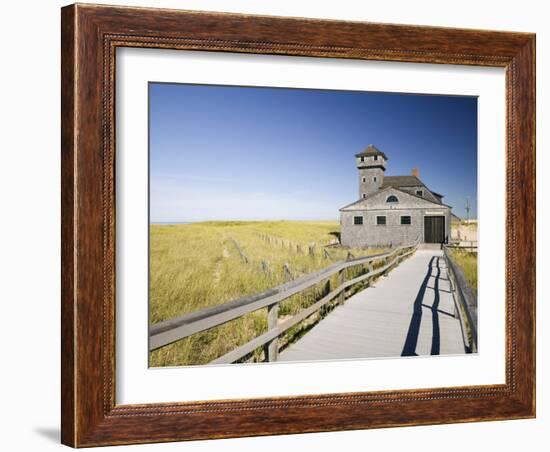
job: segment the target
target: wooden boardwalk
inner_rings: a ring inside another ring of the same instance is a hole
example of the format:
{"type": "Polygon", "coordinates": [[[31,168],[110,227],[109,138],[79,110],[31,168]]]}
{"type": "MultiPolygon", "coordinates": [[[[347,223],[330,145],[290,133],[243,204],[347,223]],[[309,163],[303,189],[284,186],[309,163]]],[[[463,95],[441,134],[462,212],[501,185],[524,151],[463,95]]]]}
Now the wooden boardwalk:
{"type": "Polygon", "coordinates": [[[337,307],[299,340],[279,354],[279,361],[297,361],[430,355],[466,353],[460,321],[454,317],[455,309],[443,253],[438,249],[419,249],[412,257],[404,261],[386,277],[381,277],[370,287],[352,296],[341,306],[337,307]]]}

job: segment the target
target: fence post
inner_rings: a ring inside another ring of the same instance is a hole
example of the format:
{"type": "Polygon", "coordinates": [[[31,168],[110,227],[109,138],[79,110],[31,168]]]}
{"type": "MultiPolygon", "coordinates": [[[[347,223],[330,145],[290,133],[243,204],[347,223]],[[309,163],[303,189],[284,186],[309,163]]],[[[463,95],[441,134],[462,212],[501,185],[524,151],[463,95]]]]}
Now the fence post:
{"type": "Polygon", "coordinates": [[[449,260],[450,258],[448,252],[448,248],[445,246],[443,249],[445,262],[447,269],[447,275],[449,282],[450,289],[452,293],[454,302],[453,305],[453,309],[454,313],[453,317],[458,319],[460,314],[459,314],[457,305],[456,296],[456,292],[457,288],[454,281],[454,275],[450,266],[449,260]]]}
{"type": "MultiPolygon", "coordinates": [[[[373,260],[369,261],[367,265],[368,269],[368,273],[372,273],[374,271],[373,260]]],[[[368,279],[368,286],[371,287],[374,279],[371,275],[368,279]]]]}
{"type": "Polygon", "coordinates": [[[273,272],[271,272],[271,267],[269,263],[267,261],[263,260],[262,259],[261,264],[263,272],[269,275],[273,272]]]}
{"type": "MultiPolygon", "coordinates": [[[[341,269],[339,273],[339,281],[338,285],[340,286],[344,284],[345,280],[345,269],[341,269]]],[[[345,290],[346,289],[342,290],[338,296],[338,300],[337,304],[343,305],[342,304],[344,303],[345,299],[345,290]]]]}
{"type": "Polygon", "coordinates": [[[233,238],[230,238],[237,250],[238,251],[241,258],[244,263],[248,265],[249,261],[248,257],[241,248],[237,241],[233,238]]]}
{"type": "MultiPolygon", "coordinates": [[[[271,362],[277,361],[278,357],[278,336],[273,339],[265,344],[264,349],[266,361],[271,362]]],[[[268,306],[267,316],[268,326],[268,331],[269,331],[277,327],[279,307],[279,303],[275,303],[268,306]]]]}
{"type": "Polygon", "coordinates": [[[285,263],[283,266],[283,270],[284,276],[287,281],[292,279],[292,274],[288,263],[285,263]]]}

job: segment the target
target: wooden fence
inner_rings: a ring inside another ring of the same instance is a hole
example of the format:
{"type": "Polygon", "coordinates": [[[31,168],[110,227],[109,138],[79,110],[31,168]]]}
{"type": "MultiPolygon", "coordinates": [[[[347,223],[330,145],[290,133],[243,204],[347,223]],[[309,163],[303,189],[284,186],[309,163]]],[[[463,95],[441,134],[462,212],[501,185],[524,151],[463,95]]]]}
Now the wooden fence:
{"type": "Polygon", "coordinates": [[[473,241],[468,241],[470,242],[461,242],[461,244],[451,244],[447,245],[448,248],[453,249],[476,253],[478,252],[478,247],[477,242],[473,241]]]}
{"type": "Polygon", "coordinates": [[[470,354],[477,352],[477,344],[478,340],[477,333],[477,296],[468,283],[464,274],[460,268],[454,261],[449,253],[449,249],[455,249],[457,247],[443,246],[444,256],[446,261],[451,288],[461,323],[463,331],[467,333],[467,340],[470,354]]]}
{"type": "Polygon", "coordinates": [[[248,355],[263,345],[267,361],[276,361],[278,353],[278,338],[289,329],[307,318],[338,297],[337,303],[343,303],[345,299],[345,291],[354,285],[366,280],[370,282],[379,275],[386,274],[406,257],[415,252],[418,242],[413,244],[398,247],[389,252],[364,257],[352,258],[335,263],[319,271],[308,274],[263,292],[241,298],[219,305],[181,316],[152,325],[149,334],[149,349],[154,350],[202,331],[208,330],[263,308],[267,308],[268,324],[267,332],[213,361],[212,364],[232,363],[248,355]],[[284,300],[330,278],[338,273],[338,286],[320,299],[291,318],[281,323],[278,322],[279,303],[284,300]],[[349,268],[367,265],[367,272],[349,280],[345,281],[345,270],[349,268]],[[383,263],[379,268],[374,268],[375,262],[383,263]]]}

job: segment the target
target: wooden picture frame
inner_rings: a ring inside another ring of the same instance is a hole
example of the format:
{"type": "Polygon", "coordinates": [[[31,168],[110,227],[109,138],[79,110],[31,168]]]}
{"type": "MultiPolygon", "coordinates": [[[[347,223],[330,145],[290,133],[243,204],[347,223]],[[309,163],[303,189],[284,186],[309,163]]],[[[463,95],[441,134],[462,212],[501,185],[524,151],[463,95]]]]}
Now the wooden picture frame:
{"type": "Polygon", "coordinates": [[[535,38],[533,34],[290,18],[270,17],[76,4],[62,8],[62,370],[62,443],[75,447],[188,440],[492,420],[528,418],[535,416],[535,38]],[[115,51],[119,46],[393,61],[503,67],[506,71],[506,185],[506,384],[497,385],[333,394],[310,396],[133,405],[115,404],[115,148],[114,121],[115,51]]]}

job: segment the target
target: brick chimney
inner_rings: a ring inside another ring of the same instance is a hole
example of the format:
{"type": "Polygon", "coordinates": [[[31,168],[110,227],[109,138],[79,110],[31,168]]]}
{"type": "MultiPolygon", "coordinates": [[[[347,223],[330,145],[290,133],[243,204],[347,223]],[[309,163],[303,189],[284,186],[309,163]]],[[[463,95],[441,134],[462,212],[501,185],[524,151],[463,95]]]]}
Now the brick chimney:
{"type": "Polygon", "coordinates": [[[414,167],[411,172],[412,176],[414,176],[418,178],[419,178],[419,169],[416,167],[414,167]]]}

